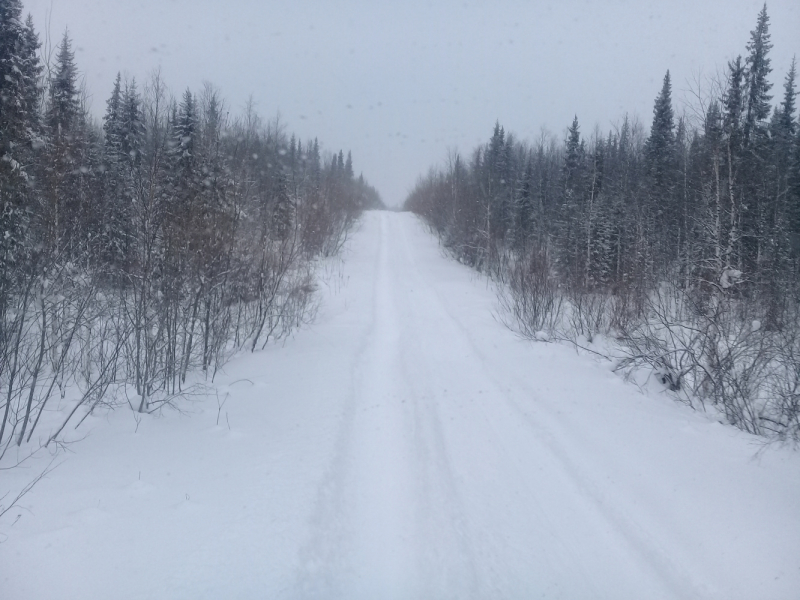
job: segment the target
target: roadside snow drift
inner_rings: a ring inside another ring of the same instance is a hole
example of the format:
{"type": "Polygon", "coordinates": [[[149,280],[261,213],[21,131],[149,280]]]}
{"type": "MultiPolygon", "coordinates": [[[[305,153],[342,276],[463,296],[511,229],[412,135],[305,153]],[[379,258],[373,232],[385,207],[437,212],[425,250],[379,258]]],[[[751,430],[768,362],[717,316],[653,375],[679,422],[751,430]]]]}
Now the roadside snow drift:
{"type": "MultiPolygon", "coordinates": [[[[58,467],[0,521],[0,599],[9,600],[345,598],[349,599],[528,598],[601,599],[794,599],[800,597],[800,454],[789,450],[762,446],[758,439],[712,421],[660,394],[645,395],[610,372],[608,366],[562,346],[522,341],[493,318],[494,296],[483,280],[442,254],[435,240],[412,215],[375,212],[366,214],[339,270],[330,268],[318,320],[283,345],[235,358],[217,378],[211,396],[181,401],[181,411],[145,417],[138,425],[127,409],[86,421],[88,437],[57,457],[58,467]]],[[[0,472],[0,477],[19,487],[50,459],[44,455],[22,469],[0,472]]]]}

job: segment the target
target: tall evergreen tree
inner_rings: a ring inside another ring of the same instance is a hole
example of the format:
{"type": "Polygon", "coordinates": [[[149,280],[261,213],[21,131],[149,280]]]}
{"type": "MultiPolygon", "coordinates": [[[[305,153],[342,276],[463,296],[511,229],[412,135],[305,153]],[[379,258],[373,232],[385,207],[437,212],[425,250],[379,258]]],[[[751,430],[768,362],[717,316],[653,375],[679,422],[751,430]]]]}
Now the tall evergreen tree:
{"type": "Polygon", "coordinates": [[[524,176],[518,189],[515,203],[516,211],[516,231],[514,239],[518,246],[524,250],[529,246],[529,243],[534,234],[534,230],[536,219],[536,211],[534,201],[534,193],[533,189],[534,181],[533,165],[531,160],[528,160],[524,176]]]}
{"type": "Polygon", "coordinates": [[[276,178],[274,194],[272,217],[272,231],[275,238],[280,241],[284,241],[288,239],[293,229],[294,219],[294,206],[289,191],[288,181],[285,173],[281,171],[276,178]]]}
{"type": "Polygon", "coordinates": [[[58,49],[55,73],[50,84],[49,100],[46,121],[50,135],[57,144],[66,138],[70,138],[76,131],[80,114],[80,103],[78,93],[78,76],[72,48],[72,42],[66,30],[58,49]]]}
{"type": "Polygon", "coordinates": [[[791,246],[794,256],[798,263],[796,266],[796,274],[800,277],[800,118],[799,116],[796,125],[796,131],[790,167],[789,184],[789,205],[790,203],[789,213],[791,237],[791,246]]]}
{"type": "MultiPolygon", "coordinates": [[[[646,146],[646,153],[654,194],[660,202],[666,201],[672,191],[675,181],[675,129],[671,95],[671,82],[669,70],[663,80],[662,88],[655,101],[653,121],[650,134],[646,146]]],[[[670,207],[658,206],[657,210],[659,214],[670,207]]]]}
{"type": "Polygon", "coordinates": [[[770,181],[772,176],[769,164],[772,154],[768,119],[772,111],[770,91],[772,87],[769,78],[772,69],[769,55],[772,45],[769,30],[769,19],[765,4],[759,13],[755,29],[751,31],[750,39],[747,45],[748,55],[746,59],[744,120],[742,133],[743,137],[743,159],[741,169],[740,213],[741,231],[740,252],[743,270],[751,275],[750,279],[759,288],[771,286],[770,280],[774,275],[770,257],[775,255],[772,251],[772,222],[775,210],[770,181]]]}
{"type": "Polygon", "coordinates": [[[122,100],[121,77],[120,73],[118,73],[114,83],[112,93],[106,104],[106,111],[103,121],[104,141],[107,160],[116,164],[119,160],[121,152],[121,140],[122,100]]]}
{"type": "Polygon", "coordinates": [[[777,125],[774,136],[782,154],[787,153],[789,148],[793,142],[797,128],[795,117],[797,92],[796,87],[796,60],[793,59],[785,80],[783,99],[777,113],[777,125]]]}
{"type": "Polygon", "coordinates": [[[742,125],[744,105],[744,92],[743,88],[746,68],[742,61],[741,56],[737,56],[736,60],[728,63],[728,79],[726,89],[723,96],[724,110],[724,120],[723,124],[729,147],[734,156],[734,160],[738,164],[740,154],[739,149],[742,143],[742,125]]]}
{"type": "Polygon", "coordinates": [[[351,152],[348,151],[344,166],[344,173],[347,180],[351,180],[354,178],[354,174],[352,160],[351,152]]]}
{"type": "Polygon", "coordinates": [[[48,140],[46,161],[47,167],[46,203],[42,215],[48,249],[56,254],[66,250],[70,253],[75,252],[74,243],[80,233],[81,190],[78,181],[81,177],[81,156],[80,149],[82,130],[82,115],[78,93],[77,70],[69,34],[66,30],[58,49],[55,66],[50,83],[45,122],[48,140]]]}
{"type": "Polygon", "coordinates": [[[583,280],[585,272],[582,266],[583,248],[581,231],[584,196],[586,185],[586,155],[584,143],[581,139],[578,120],[576,115],[568,129],[562,169],[563,195],[555,226],[557,233],[558,257],[563,275],[570,285],[576,285],[583,280]]]}
{"type": "Polygon", "coordinates": [[[23,24],[20,20],[22,7],[20,0],[0,0],[0,230],[3,234],[0,238],[0,296],[6,295],[15,273],[20,274],[27,250],[32,249],[32,242],[27,232],[33,195],[32,178],[35,173],[34,165],[37,148],[41,146],[40,108],[39,104],[41,67],[37,52],[40,45],[30,18],[23,24]]]}
{"type": "Polygon", "coordinates": [[[121,98],[120,109],[120,125],[119,129],[120,141],[120,149],[123,158],[129,169],[137,167],[141,162],[145,134],[144,121],[141,106],[141,100],[137,90],[135,78],[125,85],[124,93],[121,98]]]}
{"type": "Polygon", "coordinates": [[[565,197],[568,201],[574,198],[582,192],[584,184],[584,161],[585,155],[583,143],[581,140],[579,124],[576,115],[571,125],[568,129],[563,170],[563,176],[565,197]]]}
{"type": "Polygon", "coordinates": [[[184,93],[180,104],[175,111],[172,146],[177,169],[183,178],[189,178],[195,164],[195,146],[198,134],[198,118],[195,100],[190,90],[186,89],[184,93]]]}
{"type": "Polygon", "coordinates": [[[485,199],[485,233],[489,246],[501,241],[505,236],[511,214],[508,199],[508,190],[509,186],[507,145],[504,128],[496,121],[493,133],[484,155],[484,172],[483,188],[485,199]]]}
{"type": "Polygon", "coordinates": [[[751,31],[751,38],[747,45],[749,54],[746,60],[746,71],[747,93],[744,129],[744,140],[746,145],[752,145],[764,121],[769,117],[771,109],[770,101],[772,97],[769,93],[772,86],[768,79],[771,72],[771,60],[768,55],[772,47],[771,38],[769,31],[769,20],[765,3],[757,18],[756,28],[751,31]]]}

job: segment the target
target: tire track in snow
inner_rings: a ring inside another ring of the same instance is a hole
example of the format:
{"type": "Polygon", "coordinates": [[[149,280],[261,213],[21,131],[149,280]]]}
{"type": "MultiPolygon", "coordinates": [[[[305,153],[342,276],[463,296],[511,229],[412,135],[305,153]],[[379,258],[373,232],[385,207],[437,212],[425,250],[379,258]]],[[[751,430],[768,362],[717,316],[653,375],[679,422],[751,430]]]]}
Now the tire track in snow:
{"type": "Polygon", "coordinates": [[[311,534],[300,555],[295,597],[515,597],[527,585],[536,585],[526,567],[538,573],[542,591],[555,596],[577,590],[600,598],[610,582],[592,562],[591,548],[607,544],[618,560],[635,566],[637,580],[658,597],[685,597],[697,589],[647,533],[623,513],[582,464],[576,450],[586,451],[546,407],[520,374],[496,364],[477,343],[420,266],[418,252],[409,239],[410,220],[392,220],[381,214],[379,248],[373,248],[371,318],[351,367],[351,390],[343,412],[335,453],[318,490],[317,507],[310,523],[311,534]],[[489,465],[488,473],[470,473],[469,461],[489,465]],[[510,523],[515,516],[526,518],[516,530],[510,523]]]}
{"type": "MultiPolygon", "coordinates": [[[[481,591],[472,536],[468,526],[460,491],[453,472],[452,461],[444,436],[435,381],[425,347],[428,341],[415,324],[414,315],[407,309],[414,304],[405,285],[403,296],[397,304],[406,308],[403,321],[406,326],[402,344],[406,351],[402,357],[403,376],[409,387],[408,400],[412,403],[414,415],[414,434],[410,442],[414,445],[420,498],[418,509],[419,528],[425,541],[419,558],[424,590],[431,596],[439,598],[475,598],[486,597],[481,591]]],[[[407,257],[407,245],[400,249],[407,257]]]]}
{"type": "MultiPolygon", "coordinates": [[[[405,238],[403,248],[408,266],[404,274],[413,279],[418,298],[412,314],[424,312],[436,316],[437,329],[441,337],[447,340],[449,348],[436,348],[444,352],[467,348],[470,352],[462,354],[457,367],[460,372],[460,382],[448,380],[446,373],[435,379],[426,379],[432,386],[446,389],[461,385],[461,394],[465,395],[485,387],[487,382],[496,383],[487,377],[485,362],[475,360],[476,354],[463,338],[461,326],[446,309],[434,286],[429,285],[419,271],[417,262],[411,253],[411,245],[405,238]]],[[[508,540],[498,531],[483,531],[478,549],[470,548],[473,564],[478,564],[481,573],[473,575],[480,584],[481,592],[474,597],[517,597],[522,590],[515,586],[504,559],[509,553],[508,540]]],[[[528,508],[540,516],[536,521],[535,544],[544,548],[537,557],[537,562],[551,565],[545,570],[556,571],[559,565],[571,564],[574,571],[573,577],[581,578],[581,563],[559,537],[559,531],[552,526],[549,513],[537,501],[535,490],[526,480],[526,470],[518,467],[501,479],[501,484],[524,484],[528,508]]],[[[481,403],[455,407],[459,413],[470,412],[458,422],[461,427],[477,424],[490,429],[494,435],[480,443],[481,431],[470,431],[467,436],[479,444],[481,454],[493,456],[492,467],[497,470],[508,469],[509,465],[519,465],[519,457],[510,452],[498,453],[499,448],[504,448],[503,439],[494,424],[494,418],[481,403]]],[[[448,455],[447,446],[456,442],[460,432],[451,431],[451,440],[446,439],[439,414],[433,420],[437,426],[437,444],[444,455],[448,455]]],[[[416,349],[417,365],[431,364],[446,357],[431,354],[430,343],[418,343],[416,349]]],[[[483,482],[471,482],[471,491],[477,498],[489,491],[483,482]]],[[[441,412],[447,405],[446,398],[438,398],[439,402],[431,402],[431,411],[441,412]]],[[[506,395],[503,386],[493,385],[491,397],[506,395]]],[[[424,327],[416,326],[415,337],[421,340],[426,334],[424,327]]],[[[591,587],[589,580],[584,576],[587,587],[591,587]]],[[[464,529],[468,526],[463,517],[464,529]]],[[[406,239],[406,229],[401,232],[406,239]]]]}
{"type": "MultiPolygon", "coordinates": [[[[656,576],[668,594],[677,598],[695,597],[698,588],[683,568],[674,562],[655,537],[617,508],[613,499],[605,493],[586,469],[581,467],[566,447],[581,447],[574,436],[543,402],[539,401],[534,404],[538,410],[536,416],[522,408],[515,397],[527,397],[529,407],[537,394],[519,374],[496,363],[475,341],[470,331],[452,312],[436,286],[429,286],[436,298],[432,303],[454,333],[453,338],[461,341],[454,345],[468,347],[475,360],[471,362],[469,370],[482,374],[476,379],[489,383],[493,391],[492,397],[500,397],[516,417],[529,428],[533,442],[552,459],[569,479],[574,490],[587,499],[599,517],[611,526],[625,541],[629,548],[629,557],[632,562],[639,562],[656,576]],[[505,381],[498,379],[498,373],[502,373],[505,381]]],[[[514,465],[518,480],[528,488],[531,498],[536,498],[536,487],[527,481],[525,473],[529,472],[529,464],[509,448],[496,423],[499,407],[481,405],[484,420],[494,431],[495,437],[506,458],[505,463],[514,465]]],[[[556,535],[552,540],[563,548],[560,538],[556,535]]],[[[507,432],[511,430],[508,426],[502,429],[507,432]]],[[[574,563],[580,571],[580,563],[574,563]]],[[[591,586],[590,577],[585,580],[591,586]]],[[[420,274],[419,281],[425,280],[420,274]]],[[[404,234],[407,240],[406,228],[404,234]]]]}
{"type": "Polygon", "coordinates": [[[351,595],[357,597],[405,598],[414,595],[419,578],[415,559],[418,554],[417,542],[419,537],[414,516],[418,494],[415,486],[412,449],[407,442],[411,437],[411,424],[409,408],[403,401],[407,394],[397,367],[399,363],[399,326],[396,303],[394,274],[391,269],[391,236],[385,213],[380,218],[380,242],[373,300],[375,320],[365,361],[357,376],[357,393],[361,409],[356,418],[353,447],[352,518],[359,525],[351,547],[354,572],[351,595]]]}
{"type": "Polygon", "coordinates": [[[437,398],[426,382],[433,381],[420,357],[425,353],[407,352],[425,339],[407,340],[408,325],[414,323],[415,315],[408,313],[408,294],[401,280],[407,269],[404,262],[398,273],[398,252],[407,253],[405,245],[397,246],[396,231],[388,225],[386,215],[381,215],[380,245],[374,251],[371,320],[352,365],[350,398],[344,412],[333,458],[318,491],[317,507],[310,523],[311,534],[300,555],[294,597],[403,598],[413,597],[480,598],[475,560],[438,413],[437,398]]]}
{"type": "MultiPolygon", "coordinates": [[[[352,477],[352,456],[356,415],[359,409],[358,378],[360,370],[368,355],[377,320],[376,306],[373,298],[370,321],[361,334],[359,347],[350,364],[350,390],[346,394],[333,455],[325,474],[318,485],[314,512],[309,522],[309,537],[297,556],[299,564],[294,587],[288,594],[293,598],[341,598],[346,588],[345,583],[352,575],[352,567],[347,549],[354,535],[353,524],[348,516],[350,499],[348,492],[348,486],[352,477]]],[[[380,268],[380,255],[376,252],[371,271],[376,274],[380,268]]]]}

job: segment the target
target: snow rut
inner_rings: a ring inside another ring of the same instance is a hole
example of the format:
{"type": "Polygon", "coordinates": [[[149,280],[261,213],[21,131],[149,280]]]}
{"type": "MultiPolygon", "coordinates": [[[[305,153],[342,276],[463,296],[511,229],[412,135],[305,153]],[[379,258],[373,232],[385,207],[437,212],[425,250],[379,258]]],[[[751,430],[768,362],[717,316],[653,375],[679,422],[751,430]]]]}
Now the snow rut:
{"type": "Polygon", "coordinates": [[[380,242],[376,252],[371,323],[351,370],[352,399],[343,416],[334,456],[318,491],[317,509],[312,520],[313,535],[302,548],[295,597],[404,598],[461,598],[478,597],[478,577],[466,527],[436,405],[436,390],[427,386],[432,379],[418,344],[425,344],[425,338],[409,337],[407,284],[403,282],[404,271],[398,272],[396,233],[385,217],[381,221],[380,242]]]}
{"type": "Polygon", "coordinates": [[[423,258],[408,236],[414,222],[392,219],[386,214],[380,216],[380,235],[375,254],[371,324],[352,371],[353,399],[342,423],[339,443],[326,478],[321,485],[312,541],[308,543],[297,590],[306,596],[475,598],[491,596],[512,597],[535,590],[558,597],[603,596],[603,590],[614,589],[616,598],[636,597],[637,590],[648,589],[654,599],[691,596],[692,582],[645,531],[630,520],[579,462],[580,445],[538,401],[522,373],[510,373],[495,362],[490,349],[481,348],[450,308],[453,299],[443,298],[423,258]]]}

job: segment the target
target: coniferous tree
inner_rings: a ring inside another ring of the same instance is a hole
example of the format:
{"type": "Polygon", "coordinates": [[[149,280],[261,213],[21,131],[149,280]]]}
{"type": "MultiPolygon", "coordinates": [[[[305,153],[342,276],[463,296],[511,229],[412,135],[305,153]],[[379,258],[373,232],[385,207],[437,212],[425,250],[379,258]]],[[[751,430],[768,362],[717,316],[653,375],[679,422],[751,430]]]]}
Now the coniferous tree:
{"type": "Polygon", "coordinates": [[[572,124],[568,129],[562,169],[562,199],[556,227],[558,232],[558,256],[563,274],[572,285],[576,285],[582,280],[584,273],[582,266],[583,248],[582,243],[583,237],[580,230],[586,183],[585,145],[581,138],[577,116],[575,116],[572,124]]]}
{"type": "Polygon", "coordinates": [[[275,238],[280,241],[284,241],[288,239],[293,230],[294,214],[294,208],[292,200],[290,196],[288,182],[285,173],[281,172],[276,177],[272,215],[272,228],[275,238]]]}
{"type": "Polygon", "coordinates": [[[673,202],[676,179],[675,128],[671,94],[671,82],[669,70],[663,80],[662,88],[655,101],[653,121],[645,149],[648,172],[648,193],[650,200],[648,211],[647,230],[658,247],[654,249],[654,254],[661,260],[670,259],[671,242],[678,227],[678,215],[673,202]]]}
{"type": "Polygon", "coordinates": [[[800,116],[798,116],[798,122],[795,123],[796,131],[792,153],[792,160],[790,164],[789,185],[789,218],[791,230],[791,247],[794,259],[796,261],[795,274],[800,277],[800,116]]]}
{"type": "Polygon", "coordinates": [[[725,267],[742,269],[741,226],[741,206],[743,194],[743,184],[744,138],[744,107],[745,103],[744,90],[746,66],[742,63],[741,56],[737,56],[736,60],[728,63],[728,77],[727,88],[723,96],[722,138],[721,142],[723,155],[721,159],[727,193],[727,241],[724,245],[724,255],[721,260],[725,267]]]}
{"type": "Polygon", "coordinates": [[[516,208],[516,229],[515,242],[524,254],[526,251],[534,234],[534,229],[536,221],[536,212],[534,202],[533,180],[534,178],[532,161],[528,160],[525,173],[521,181],[517,194],[515,206],[516,208]]]}
{"type": "Polygon", "coordinates": [[[46,123],[49,129],[49,133],[55,144],[72,137],[78,125],[77,121],[80,117],[80,105],[78,93],[77,68],[75,64],[71,38],[66,31],[59,46],[56,63],[55,73],[50,83],[49,100],[46,116],[46,123]]]}
{"type": "Polygon", "coordinates": [[[582,193],[584,185],[584,161],[585,155],[584,146],[580,134],[580,130],[577,116],[575,116],[572,124],[568,129],[563,170],[564,195],[567,200],[572,200],[582,193]]]}
{"type": "Polygon", "coordinates": [[[605,160],[606,150],[604,141],[596,131],[593,142],[593,148],[589,159],[588,181],[585,207],[583,211],[583,223],[585,246],[583,286],[587,289],[591,289],[603,282],[607,282],[609,269],[608,262],[608,225],[605,209],[605,195],[603,191],[605,176],[605,160]]]}
{"type": "Polygon", "coordinates": [[[766,192],[768,188],[766,164],[769,156],[768,131],[768,119],[771,112],[771,84],[768,78],[772,70],[769,52],[772,48],[766,4],[759,13],[756,26],[747,45],[745,80],[746,84],[743,132],[743,146],[747,160],[743,163],[742,196],[749,200],[741,204],[743,270],[757,278],[757,285],[762,286],[766,277],[770,276],[769,267],[765,262],[769,253],[769,221],[771,198],[766,192]]]}
{"type": "Polygon", "coordinates": [[[796,271],[792,267],[792,214],[790,181],[793,155],[793,145],[796,134],[795,111],[796,81],[796,67],[794,59],[785,80],[783,100],[780,105],[775,109],[770,127],[770,140],[771,156],[768,171],[772,194],[768,201],[767,227],[769,232],[768,242],[766,248],[770,275],[766,282],[767,286],[766,292],[768,305],[767,326],[776,326],[784,309],[785,304],[796,281],[796,271]]]}
{"type": "Polygon", "coordinates": [[[354,174],[352,160],[351,152],[349,150],[344,164],[344,170],[345,176],[347,180],[351,180],[354,178],[354,174]]]}
{"type": "Polygon", "coordinates": [[[46,196],[42,216],[47,248],[55,257],[65,252],[69,255],[74,254],[80,227],[81,193],[80,186],[82,159],[81,150],[82,116],[78,92],[77,71],[70,36],[65,32],[58,49],[55,68],[50,82],[45,121],[48,139],[46,157],[46,196]]]}
{"type": "Polygon", "coordinates": [[[747,45],[749,54],[746,60],[746,74],[747,90],[746,109],[743,136],[746,145],[752,146],[763,131],[763,124],[769,115],[771,110],[770,101],[772,97],[769,93],[772,86],[768,79],[771,72],[771,60],[768,55],[772,47],[771,38],[769,31],[769,19],[765,3],[758,16],[756,27],[751,33],[751,38],[747,45]]]}
{"type": "Polygon", "coordinates": [[[106,104],[106,111],[103,121],[104,140],[106,159],[110,165],[118,163],[120,159],[122,140],[121,128],[123,101],[122,95],[121,74],[118,73],[114,83],[112,93],[106,104]]]}
{"type": "Polygon", "coordinates": [[[121,98],[119,125],[120,147],[121,155],[128,171],[139,167],[142,157],[142,148],[145,132],[140,97],[138,93],[135,78],[125,85],[124,93],[121,98]]]}
{"type": "Polygon", "coordinates": [[[28,231],[34,194],[32,179],[36,174],[37,149],[41,147],[40,98],[40,78],[42,70],[37,53],[40,44],[29,16],[25,24],[21,22],[21,2],[17,0],[0,0],[0,228],[3,232],[0,243],[0,303],[11,288],[13,275],[22,273],[28,254],[33,248],[28,231]]]}
{"type": "Polygon", "coordinates": [[[195,149],[198,133],[198,117],[194,97],[188,88],[184,93],[180,104],[174,112],[174,123],[172,133],[172,145],[175,162],[176,173],[179,185],[183,187],[190,185],[196,160],[195,149]]]}
{"type": "Polygon", "coordinates": [[[671,98],[671,82],[669,70],[663,80],[662,88],[655,101],[653,122],[646,147],[646,152],[650,174],[654,188],[654,193],[663,198],[668,196],[674,183],[674,155],[675,133],[674,117],[671,98]]]}
{"type": "Polygon", "coordinates": [[[123,150],[123,138],[122,121],[123,103],[121,76],[118,72],[111,94],[106,104],[106,111],[103,121],[104,143],[104,170],[103,174],[105,203],[104,210],[104,221],[101,260],[110,265],[119,265],[124,259],[124,242],[120,235],[124,230],[124,220],[120,217],[125,204],[126,186],[123,150]]]}

